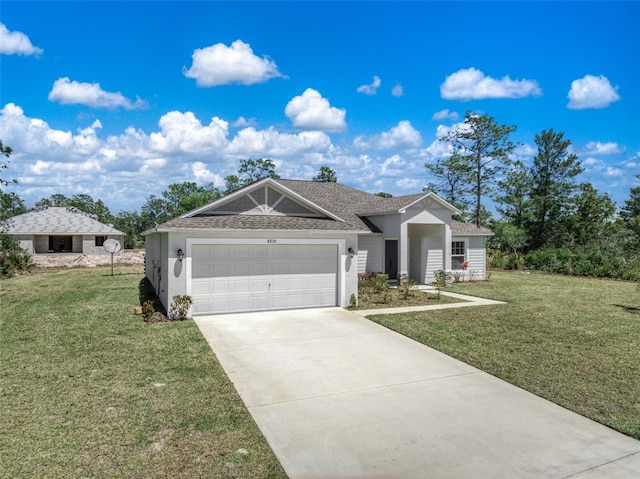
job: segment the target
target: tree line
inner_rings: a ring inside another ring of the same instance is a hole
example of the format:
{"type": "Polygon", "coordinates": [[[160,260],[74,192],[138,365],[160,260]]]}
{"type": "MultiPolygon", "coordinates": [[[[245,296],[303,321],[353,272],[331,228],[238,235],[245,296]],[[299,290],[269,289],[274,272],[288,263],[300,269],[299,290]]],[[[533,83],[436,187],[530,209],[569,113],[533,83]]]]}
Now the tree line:
{"type": "MultiPolygon", "coordinates": [[[[510,139],[517,126],[498,124],[492,116],[466,112],[464,121],[440,139],[449,145],[449,154],[425,166],[431,180],[425,189],[434,191],[459,209],[461,213],[455,219],[487,227],[495,233],[489,240],[489,264],[495,267],[513,269],[528,268],[559,273],[631,279],[640,279],[640,175],[635,176],[639,185],[631,188],[628,198],[619,210],[607,193],[600,193],[590,183],[578,182],[578,177],[583,171],[579,158],[571,149],[571,142],[563,133],[548,129],[535,135],[536,155],[528,164],[513,158],[517,144],[510,139]],[[494,215],[485,206],[490,198],[495,209],[494,215]]],[[[161,223],[204,205],[245,185],[266,177],[279,178],[275,163],[270,159],[242,160],[237,174],[226,176],[224,188],[187,182],[170,184],[160,195],[149,194],[140,211],[121,211],[114,215],[103,202],[83,193],[67,197],[58,193],[39,200],[34,206],[72,206],[95,216],[101,222],[112,225],[125,233],[125,248],[141,248],[144,243],[143,232],[161,223]]],[[[28,211],[23,201],[14,193],[5,193],[0,190],[0,221],[28,211]]],[[[322,166],[313,181],[337,182],[337,175],[330,167],[322,166]]],[[[0,172],[7,168],[11,150],[0,142],[0,172]]],[[[16,182],[0,179],[0,186],[16,182]]],[[[5,244],[11,240],[4,235],[0,239],[5,244]]],[[[389,193],[379,192],[379,196],[392,197],[389,193]]]]}
{"type": "MultiPolygon", "coordinates": [[[[590,183],[578,182],[578,177],[584,170],[578,157],[571,149],[571,142],[563,133],[548,129],[534,135],[537,152],[530,165],[512,158],[516,145],[510,138],[517,126],[498,124],[492,116],[467,112],[464,121],[440,140],[450,144],[450,154],[426,166],[433,179],[429,187],[462,211],[458,219],[490,228],[495,234],[489,242],[491,266],[512,269],[528,268],[559,273],[631,279],[640,279],[640,186],[632,187],[628,198],[619,210],[608,194],[598,192],[590,183]],[[484,206],[487,199],[493,200],[497,216],[493,216],[484,206]]],[[[640,174],[635,178],[640,185],[640,174]]]]}
{"type": "MultiPolygon", "coordinates": [[[[194,182],[187,182],[170,184],[160,195],[150,194],[139,211],[121,211],[113,215],[103,201],[86,194],[78,194],[68,197],[62,194],[54,194],[47,198],[42,198],[35,203],[35,207],[47,206],[52,207],[74,207],[93,216],[100,222],[111,225],[125,234],[124,247],[130,249],[143,247],[144,241],[142,233],[164,222],[207,204],[220,197],[258,180],[268,177],[278,179],[279,175],[275,172],[276,164],[270,159],[248,159],[240,162],[238,173],[225,177],[225,188],[217,188],[211,183],[200,186],[194,182]]],[[[23,200],[14,192],[6,193],[0,190],[0,222],[12,217],[29,211],[23,200]]],[[[324,182],[337,182],[336,173],[330,167],[322,166],[313,180],[324,182]]],[[[10,147],[3,147],[2,151],[6,161],[0,165],[4,170],[8,165],[8,159],[12,151],[10,147]]],[[[1,181],[5,186],[16,181],[1,181]]]]}

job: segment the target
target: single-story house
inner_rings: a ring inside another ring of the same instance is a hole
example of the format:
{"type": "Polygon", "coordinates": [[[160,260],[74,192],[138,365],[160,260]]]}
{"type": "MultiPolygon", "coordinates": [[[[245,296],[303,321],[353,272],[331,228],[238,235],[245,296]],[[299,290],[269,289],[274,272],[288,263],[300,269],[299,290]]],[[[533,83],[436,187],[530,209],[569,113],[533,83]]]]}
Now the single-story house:
{"type": "Polygon", "coordinates": [[[486,266],[485,239],[492,234],[489,230],[453,221],[451,217],[460,211],[430,191],[406,196],[385,198],[335,183],[265,178],[145,232],[146,274],[164,305],[168,308],[174,295],[191,295],[193,315],[328,306],[349,306],[351,297],[358,295],[358,272],[385,272],[393,279],[406,276],[422,284],[432,283],[435,270],[462,271],[461,263],[468,262],[468,269],[478,279],[484,279],[486,266]]]}
{"type": "Polygon", "coordinates": [[[3,223],[5,232],[15,237],[19,240],[21,247],[31,254],[52,253],[66,253],[107,254],[103,246],[105,240],[110,238],[119,241],[122,246],[124,242],[124,233],[108,225],[99,222],[96,217],[88,214],[74,207],[53,207],[41,206],[23,214],[11,218],[3,223]]]}

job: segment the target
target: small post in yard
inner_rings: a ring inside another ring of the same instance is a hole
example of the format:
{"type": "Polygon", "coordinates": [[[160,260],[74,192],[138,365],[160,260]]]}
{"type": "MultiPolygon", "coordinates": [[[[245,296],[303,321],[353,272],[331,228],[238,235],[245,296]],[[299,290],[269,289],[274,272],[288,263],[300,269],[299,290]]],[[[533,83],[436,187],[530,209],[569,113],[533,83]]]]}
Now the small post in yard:
{"type": "Polygon", "coordinates": [[[114,254],[121,250],[121,245],[119,241],[111,238],[104,241],[103,246],[105,250],[111,254],[111,276],[114,276],[113,270],[114,258],[114,254]]]}

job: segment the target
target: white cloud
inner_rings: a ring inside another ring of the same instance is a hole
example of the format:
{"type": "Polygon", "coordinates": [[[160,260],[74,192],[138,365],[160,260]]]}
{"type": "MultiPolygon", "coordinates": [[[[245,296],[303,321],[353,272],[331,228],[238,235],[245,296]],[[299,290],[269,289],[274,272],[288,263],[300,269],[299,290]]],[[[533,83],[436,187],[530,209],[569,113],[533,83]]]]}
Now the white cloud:
{"type": "Polygon", "coordinates": [[[97,125],[95,121],[91,128],[80,129],[76,135],[68,131],[52,129],[44,120],[28,118],[22,108],[10,102],[0,112],[0,136],[5,144],[11,146],[14,151],[14,155],[28,155],[37,159],[41,155],[45,155],[49,161],[76,161],[94,153],[100,147],[96,134],[97,125]]]}
{"type": "Polygon", "coordinates": [[[591,141],[586,144],[584,154],[589,155],[613,155],[622,153],[624,151],[614,142],[610,142],[604,143],[591,141]]]}
{"type": "Polygon", "coordinates": [[[257,155],[269,157],[296,157],[304,153],[326,151],[331,145],[331,139],[322,131],[304,131],[297,134],[283,133],[278,132],[272,127],[265,130],[256,130],[253,126],[239,131],[232,141],[227,151],[231,154],[237,154],[241,156],[253,156],[257,155]]]}
{"type": "Polygon", "coordinates": [[[31,42],[28,36],[21,32],[15,31],[9,31],[7,27],[2,23],[0,23],[0,54],[11,55],[17,54],[20,55],[29,55],[40,54],[44,51],[42,49],[34,46],[31,42]]]}
{"type": "Polygon", "coordinates": [[[389,130],[378,135],[374,135],[369,137],[363,136],[359,136],[355,138],[353,143],[355,147],[362,150],[367,149],[374,149],[378,150],[398,148],[400,149],[415,148],[420,146],[422,142],[422,138],[419,132],[413,127],[409,121],[403,120],[389,130]]]}
{"type": "Polygon", "coordinates": [[[434,113],[431,119],[439,121],[444,120],[449,120],[456,121],[459,119],[459,115],[457,112],[451,111],[448,109],[444,109],[442,110],[434,113]]]}
{"type": "Polygon", "coordinates": [[[398,84],[396,84],[393,88],[391,92],[392,96],[397,97],[401,97],[404,95],[404,91],[402,85],[398,84]]]}
{"type": "Polygon", "coordinates": [[[440,86],[441,97],[445,99],[456,100],[466,100],[492,98],[520,98],[533,95],[536,96],[543,94],[537,82],[533,80],[511,80],[509,76],[498,79],[485,76],[483,72],[472,67],[468,69],[462,69],[446,77],[444,82],[440,86]]]}
{"type": "Polygon", "coordinates": [[[230,124],[234,127],[237,128],[242,128],[250,126],[255,126],[257,122],[255,118],[253,117],[248,119],[242,116],[241,116],[230,124]]]}
{"type": "Polygon", "coordinates": [[[210,124],[205,126],[198,120],[192,112],[186,112],[172,111],[162,116],[159,122],[162,132],[150,133],[150,146],[155,152],[170,153],[187,153],[203,155],[226,147],[229,123],[217,117],[212,118],[210,124]]]}
{"type": "Polygon", "coordinates": [[[194,50],[192,57],[192,66],[188,70],[183,66],[183,73],[186,77],[195,79],[198,86],[207,87],[238,83],[245,85],[263,83],[273,78],[284,77],[279,71],[277,65],[267,57],[260,57],[255,55],[250,45],[240,40],[236,40],[230,46],[220,43],[204,48],[194,50]]]}
{"type": "Polygon", "coordinates": [[[608,79],[601,75],[598,77],[590,75],[585,75],[585,77],[575,80],[571,84],[571,88],[568,94],[569,102],[567,107],[571,109],[584,109],[591,108],[598,109],[607,107],[612,103],[621,99],[617,92],[618,87],[612,87],[608,79]]]}
{"type": "MultiPolygon", "coordinates": [[[[204,124],[190,111],[171,111],[160,117],[156,128],[149,132],[130,126],[118,134],[105,135],[100,121],[92,119],[90,123],[77,126],[74,131],[55,129],[42,119],[28,117],[18,105],[8,104],[0,112],[0,138],[14,150],[9,174],[20,182],[13,189],[30,207],[39,199],[58,193],[70,196],[80,193],[86,193],[105,202],[114,213],[121,209],[138,210],[150,194],[160,194],[171,182],[194,181],[200,184],[212,182],[217,187],[224,187],[224,177],[237,172],[238,160],[261,157],[273,159],[282,178],[312,178],[321,166],[328,165],[336,171],[341,182],[370,192],[387,191],[395,195],[416,192],[426,180],[424,164],[428,154],[419,147],[422,141],[420,133],[407,121],[400,122],[392,128],[367,138],[371,145],[367,151],[357,151],[350,145],[342,147],[333,144],[329,135],[321,130],[301,131],[281,131],[272,126],[262,130],[250,125],[230,136],[228,121],[215,117],[204,124]]],[[[448,147],[441,141],[437,146],[448,147]]]]}
{"type": "Polygon", "coordinates": [[[600,160],[593,158],[588,158],[581,162],[583,167],[588,167],[600,165],[602,163],[600,160]]]}
{"type": "Polygon", "coordinates": [[[413,192],[417,192],[421,191],[424,182],[420,179],[414,178],[404,178],[397,181],[395,184],[397,187],[403,190],[408,190],[413,192]]]}
{"type": "Polygon", "coordinates": [[[221,188],[225,186],[224,178],[220,175],[210,171],[205,163],[201,162],[196,162],[191,164],[191,169],[194,177],[197,183],[201,184],[208,183],[213,183],[214,187],[221,188]]]}
{"type": "Polygon", "coordinates": [[[379,76],[374,76],[371,84],[366,84],[362,85],[357,88],[357,92],[360,93],[371,96],[376,94],[378,89],[381,85],[381,80],[379,76]]]}
{"type": "Polygon", "coordinates": [[[332,132],[343,131],[346,127],[345,116],[346,118],[346,110],[332,107],[327,99],[323,98],[319,92],[309,87],[302,95],[294,97],[287,105],[285,109],[285,114],[291,121],[295,128],[311,130],[319,130],[332,132]]]}
{"type": "Polygon", "coordinates": [[[96,108],[104,107],[114,109],[112,108],[122,107],[129,110],[135,109],[146,108],[147,104],[139,98],[134,102],[128,99],[118,92],[116,93],[103,91],[99,83],[88,83],[75,81],[71,81],[68,77],[63,77],[55,81],[48,97],[49,101],[56,101],[62,104],[80,104],[96,108]]]}

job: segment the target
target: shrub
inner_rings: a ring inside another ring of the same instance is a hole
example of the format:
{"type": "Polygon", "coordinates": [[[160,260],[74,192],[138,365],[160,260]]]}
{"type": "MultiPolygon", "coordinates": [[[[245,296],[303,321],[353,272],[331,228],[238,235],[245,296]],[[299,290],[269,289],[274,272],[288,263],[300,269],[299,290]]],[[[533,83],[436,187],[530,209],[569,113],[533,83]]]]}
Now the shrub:
{"type": "Polygon", "coordinates": [[[357,302],[356,295],[352,293],[350,297],[350,308],[354,308],[357,307],[357,302]]]}
{"type": "Polygon", "coordinates": [[[4,233],[0,233],[0,278],[8,278],[13,276],[19,272],[29,272],[34,266],[31,257],[20,245],[19,241],[9,235],[4,233]]]}
{"type": "Polygon", "coordinates": [[[433,286],[437,289],[439,289],[445,287],[445,275],[444,270],[440,269],[433,272],[434,277],[433,286]]]}
{"type": "Polygon", "coordinates": [[[416,281],[405,276],[405,277],[401,278],[399,286],[399,290],[402,296],[405,301],[409,296],[413,296],[413,288],[416,284],[416,281]]]}
{"type": "Polygon", "coordinates": [[[189,311],[193,301],[190,295],[174,295],[170,306],[169,313],[169,318],[173,320],[184,320],[189,319],[189,311]]]}

